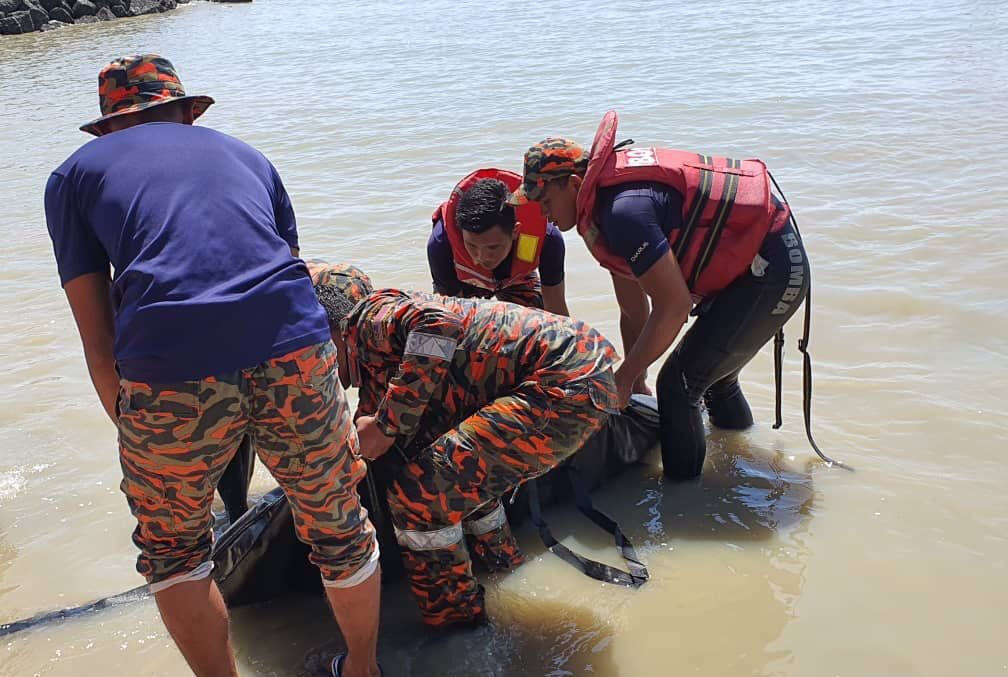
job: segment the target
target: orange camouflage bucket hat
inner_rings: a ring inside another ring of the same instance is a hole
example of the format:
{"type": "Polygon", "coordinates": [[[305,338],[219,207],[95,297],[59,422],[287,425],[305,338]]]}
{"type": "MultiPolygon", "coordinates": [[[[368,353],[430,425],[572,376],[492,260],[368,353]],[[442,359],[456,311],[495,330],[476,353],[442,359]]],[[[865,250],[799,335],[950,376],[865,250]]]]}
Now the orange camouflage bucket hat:
{"type": "Polygon", "coordinates": [[[372,293],[373,287],[370,277],[359,268],[350,264],[342,263],[331,264],[321,260],[312,260],[307,264],[320,305],[325,309],[331,325],[336,326],[348,315],[355,305],[372,293]]]}
{"type": "Polygon", "coordinates": [[[167,59],[156,54],[146,54],[123,57],[110,62],[99,74],[99,103],[102,116],[81,126],[80,130],[98,136],[104,134],[102,124],[110,118],[136,112],[162,104],[186,100],[192,102],[193,119],[199,118],[214,101],[212,97],[197,95],[191,96],[187,95],[174,67],[167,59]]]}
{"type": "Polygon", "coordinates": [[[542,197],[543,189],[548,181],[575,174],[584,175],[588,164],[588,155],[580,145],[572,140],[560,137],[548,137],[527,149],[524,158],[523,183],[511,196],[508,201],[511,205],[521,205],[531,201],[536,202],[542,197]]]}

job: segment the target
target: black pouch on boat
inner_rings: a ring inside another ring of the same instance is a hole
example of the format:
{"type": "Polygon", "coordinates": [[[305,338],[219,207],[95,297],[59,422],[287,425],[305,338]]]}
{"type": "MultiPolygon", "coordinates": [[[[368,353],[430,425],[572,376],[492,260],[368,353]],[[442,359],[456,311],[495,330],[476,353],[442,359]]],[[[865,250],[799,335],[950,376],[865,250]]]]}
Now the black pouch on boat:
{"type": "MultiPolygon", "coordinates": [[[[659,420],[656,399],[650,396],[633,395],[629,406],[620,412],[610,416],[606,425],[589,439],[581,449],[556,468],[537,479],[539,498],[543,506],[574,498],[574,494],[569,477],[568,468],[574,468],[586,491],[592,491],[623,471],[628,466],[638,462],[659,443],[659,420]]],[[[529,488],[524,485],[509,499],[505,499],[505,507],[512,525],[517,526],[525,521],[529,514],[529,488]]]]}

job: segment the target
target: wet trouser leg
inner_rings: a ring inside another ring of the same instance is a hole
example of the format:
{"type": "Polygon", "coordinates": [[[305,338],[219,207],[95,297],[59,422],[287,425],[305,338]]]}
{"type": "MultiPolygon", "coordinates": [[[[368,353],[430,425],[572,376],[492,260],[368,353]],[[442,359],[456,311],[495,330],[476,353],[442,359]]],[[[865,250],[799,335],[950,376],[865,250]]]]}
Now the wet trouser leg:
{"type": "Polygon", "coordinates": [[[524,562],[525,558],[512,532],[502,502],[498,499],[483,506],[468,515],[463,522],[463,530],[467,535],[467,543],[472,554],[491,571],[501,571],[515,568],[524,562]]]}
{"type": "Polygon", "coordinates": [[[752,413],[738,381],[738,371],[711,385],[704,394],[703,398],[707,409],[710,423],[719,428],[731,430],[743,430],[749,428],[753,423],[752,413]]]}
{"type": "MultiPolygon", "coordinates": [[[[483,591],[472,574],[470,557],[464,542],[463,519],[472,516],[477,524],[495,511],[499,497],[525,480],[542,475],[576,451],[604,423],[608,415],[596,402],[611,402],[616,389],[610,372],[564,386],[543,388],[537,383],[527,381],[510,394],[494,400],[438,439],[398,472],[389,491],[389,505],[410,584],[426,624],[435,626],[476,621],[484,614],[483,591]]],[[[493,525],[490,518],[482,526],[493,525]]]]}
{"type": "Polygon", "coordinates": [[[809,270],[806,253],[791,224],[779,231],[768,235],[752,268],[716,296],[685,335],[661,369],[657,382],[664,474],[671,479],[687,479],[699,475],[705,458],[706,444],[700,404],[706,391],[714,403],[712,423],[724,422],[726,427],[744,427],[751,415],[738,384],[738,373],[797,310],[808,291],[809,270]]]}
{"type": "Polygon", "coordinates": [[[123,473],[121,488],[137,521],[132,540],[141,549],[136,566],[155,592],[175,583],[205,577],[211,573],[213,491],[244,437],[251,436],[260,459],[286,493],[292,509],[297,536],[312,548],[311,561],[321,569],[324,585],[348,586],[376,569],[378,554],[372,527],[360,505],[355,487],[367,470],[359,455],[349,408],[335,372],[336,349],[330,342],[307,347],[230,374],[171,384],[152,384],[121,379],[119,429],[120,461],[123,473]]]}

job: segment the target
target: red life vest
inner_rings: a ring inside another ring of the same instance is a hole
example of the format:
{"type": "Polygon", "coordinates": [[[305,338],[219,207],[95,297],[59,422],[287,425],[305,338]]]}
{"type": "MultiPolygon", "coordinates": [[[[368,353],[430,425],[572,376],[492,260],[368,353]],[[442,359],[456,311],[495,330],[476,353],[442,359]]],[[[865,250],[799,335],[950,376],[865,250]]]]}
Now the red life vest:
{"type": "Polygon", "coordinates": [[[515,208],[517,237],[513,246],[510,270],[505,280],[497,280],[493,272],[474,262],[465,247],[462,232],[455,220],[456,209],[462,194],[477,181],[483,179],[496,179],[502,181],[512,193],[521,183],[522,177],[510,171],[489,168],[474,171],[456,185],[448,201],[440,205],[431,216],[434,226],[441,219],[450,243],[457,277],[461,282],[494,291],[509,286],[538,268],[547,228],[547,223],[537,203],[529,203],[515,208]]]}
{"type": "Polygon", "coordinates": [[[629,182],[652,181],[670,186],[683,196],[683,228],[669,232],[669,241],[691,293],[702,297],[722,290],[749,268],[768,232],[782,228],[787,221],[789,209],[772,198],[766,165],[758,159],[738,160],[661,148],[613,148],[619,117],[611,110],[601,121],[592,146],[588,166],[577,199],[577,228],[592,254],[602,266],[619,275],[633,277],[628,263],[608,248],[594,220],[594,211],[597,189],[629,182]]]}

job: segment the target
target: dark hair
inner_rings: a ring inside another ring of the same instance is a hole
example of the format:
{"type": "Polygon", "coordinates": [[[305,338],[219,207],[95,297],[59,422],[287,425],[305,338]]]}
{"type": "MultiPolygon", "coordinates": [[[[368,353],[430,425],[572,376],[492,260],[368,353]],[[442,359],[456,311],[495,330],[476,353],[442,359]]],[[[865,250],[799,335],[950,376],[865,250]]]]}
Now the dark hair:
{"type": "Polygon", "coordinates": [[[336,287],[332,285],[321,284],[315,286],[315,292],[319,302],[322,307],[326,312],[331,326],[334,326],[347,316],[355,305],[336,287]]]}
{"type": "Polygon", "coordinates": [[[480,179],[462,194],[457,206],[455,216],[456,224],[463,230],[475,233],[483,233],[494,227],[499,227],[510,234],[515,226],[515,210],[506,202],[511,192],[502,181],[495,179],[480,179]]]}

